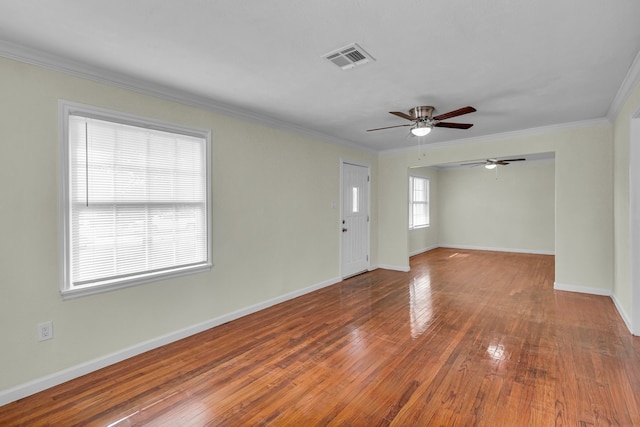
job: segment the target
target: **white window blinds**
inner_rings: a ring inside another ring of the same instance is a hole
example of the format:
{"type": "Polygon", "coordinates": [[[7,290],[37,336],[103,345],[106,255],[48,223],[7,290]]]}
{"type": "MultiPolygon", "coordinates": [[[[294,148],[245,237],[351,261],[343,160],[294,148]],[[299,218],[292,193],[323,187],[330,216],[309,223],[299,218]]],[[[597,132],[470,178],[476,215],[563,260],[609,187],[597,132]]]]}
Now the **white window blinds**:
{"type": "Polygon", "coordinates": [[[171,273],[181,273],[197,267],[209,266],[207,175],[207,138],[89,117],[81,114],[68,114],[68,197],[67,290],[133,281],[145,281],[171,273]]]}
{"type": "Polygon", "coordinates": [[[417,177],[411,176],[409,184],[410,190],[409,215],[409,228],[411,229],[429,226],[429,182],[428,178],[417,177]]]}

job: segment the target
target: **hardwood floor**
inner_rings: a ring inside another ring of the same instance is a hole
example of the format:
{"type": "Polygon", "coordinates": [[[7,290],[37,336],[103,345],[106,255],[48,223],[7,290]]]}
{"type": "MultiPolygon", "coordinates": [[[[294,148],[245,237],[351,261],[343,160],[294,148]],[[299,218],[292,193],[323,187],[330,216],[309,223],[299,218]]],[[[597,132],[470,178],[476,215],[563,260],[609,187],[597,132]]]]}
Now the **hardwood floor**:
{"type": "Polygon", "coordinates": [[[375,270],[133,358],[0,408],[0,425],[105,426],[234,426],[243,425],[306,426],[556,426],[640,426],[640,338],[631,336],[608,297],[553,291],[554,260],[553,256],[439,249],[411,258],[411,273],[375,270]]]}

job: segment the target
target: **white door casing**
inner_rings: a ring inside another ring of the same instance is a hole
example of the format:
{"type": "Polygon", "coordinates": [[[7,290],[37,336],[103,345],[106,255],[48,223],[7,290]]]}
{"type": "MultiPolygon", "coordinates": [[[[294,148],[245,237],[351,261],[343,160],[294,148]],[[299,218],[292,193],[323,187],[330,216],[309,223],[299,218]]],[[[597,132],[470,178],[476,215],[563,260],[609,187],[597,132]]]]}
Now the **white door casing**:
{"type": "Polygon", "coordinates": [[[342,187],[341,218],[340,230],[341,234],[341,276],[345,278],[367,270],[369,266],[369,254],[370,212],[369,199],[370,195],[369,174],[369,167],[343,162],[341,174],[342,187]]]}
{"type": "Polygon", "coordinates": [[[630,276],[631,286],[631,301],[630,326],[632,334],[640,337],[640,108],[631,116],[629,170],[629,192],[630,246],[630,256],[631,272],[630,276]]]}

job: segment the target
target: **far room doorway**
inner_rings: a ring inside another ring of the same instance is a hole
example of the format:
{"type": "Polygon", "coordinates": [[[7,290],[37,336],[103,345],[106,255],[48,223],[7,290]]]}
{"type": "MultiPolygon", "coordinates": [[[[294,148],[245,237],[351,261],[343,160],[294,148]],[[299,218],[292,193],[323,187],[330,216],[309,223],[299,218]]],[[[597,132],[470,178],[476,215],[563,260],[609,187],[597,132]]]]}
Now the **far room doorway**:
{"type": "Polygon", "coordinates": [[[550,255],[555,255],[555,153],[537,153],[532,154],[502,157],[497,159],[513,159],[518,161],[489,163],[486,159],[467,159],[435,165],[409,168],[408,176],[421,176],[429,179],[429,195],[430,221],[428,227],[417,229],[408,228],[408,247],[410,256],[438,247],[527,253],[550,255]]]}

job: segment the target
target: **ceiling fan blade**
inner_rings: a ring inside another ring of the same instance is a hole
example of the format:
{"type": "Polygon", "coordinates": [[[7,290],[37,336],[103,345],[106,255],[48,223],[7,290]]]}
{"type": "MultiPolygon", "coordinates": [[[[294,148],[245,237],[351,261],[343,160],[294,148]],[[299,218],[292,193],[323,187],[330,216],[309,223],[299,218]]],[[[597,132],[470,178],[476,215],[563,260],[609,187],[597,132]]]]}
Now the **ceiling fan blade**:
{"type": "Polygon", "coordinates": [[[468,106],[453,111],[436,116],[433,117],[434,120],[443,120],[454,117],[474,112],[477,110],[474,107],[468,106]]]}
{"type": "Polygon", "coordinates": [[[468,129],[474,125],[472,124],[461,123],[445,122],[440,122],[436,124],[433,126],[438,127],[454,128],[459,129],[468,129]]]}
{"type": "Polygon", "coordinates": [[[412,121],[416,120],[414,118],[402,112],[391,112],[389,113],[397,116],[408,120],[412,121]]]}
{"type": "Polygon", "coordinates": [[[482,165],[487,163],[484,161],[481,162],[475,162],[460,164],[460,166],[471,165],[482,165]]]}
{"type": "Polygon", "coordinates": [[[403,125],[390,126],[386,127],[372,129],[368,129],[367,132],[381,130],[387,129],[400,127],[413,126],[412,124],[405,124],[403,125]]]}
{"type": "Polygon", "coordinates": [[[524,161],[527,159],[523,158],[519,158],[517,159],[504,159],[499,161],[504,162],[511,162],[520,161],[524,161]]]}

